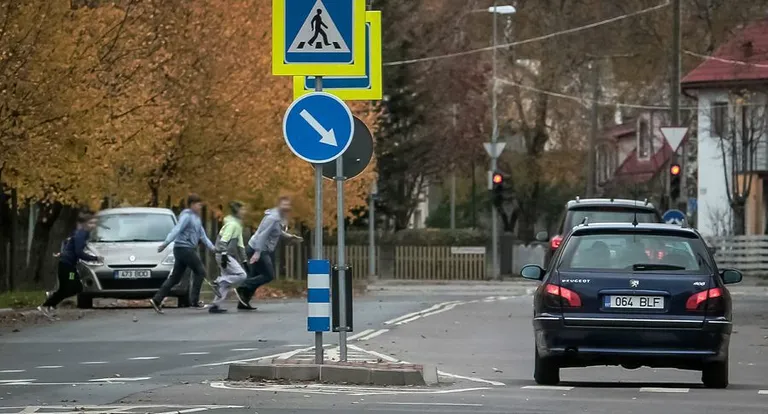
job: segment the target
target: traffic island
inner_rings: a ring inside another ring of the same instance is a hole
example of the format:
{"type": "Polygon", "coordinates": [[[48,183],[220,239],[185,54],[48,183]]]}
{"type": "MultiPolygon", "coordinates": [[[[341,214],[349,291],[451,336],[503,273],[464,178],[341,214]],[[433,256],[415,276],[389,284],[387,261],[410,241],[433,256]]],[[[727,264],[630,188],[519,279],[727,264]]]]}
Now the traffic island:
{"type": "Polygon", "coordinates": [[[414,386],[437,385],[438,381],[437,368],[412,364],[382,363],[328,362],[321,364],[293,363],[289,361],[246,364],[233,364],[229,366],[228,381],[273,381],[296,382],[316,382],[328,384],[349,385],[402,386],[414,386]]]}

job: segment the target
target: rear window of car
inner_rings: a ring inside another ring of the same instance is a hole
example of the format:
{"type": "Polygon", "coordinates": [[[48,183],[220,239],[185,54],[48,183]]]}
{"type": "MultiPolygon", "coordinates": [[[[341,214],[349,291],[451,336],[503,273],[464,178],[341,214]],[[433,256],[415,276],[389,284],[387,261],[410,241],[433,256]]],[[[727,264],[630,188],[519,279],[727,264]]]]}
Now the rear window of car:
{"type": "Polygon", "coordinates": [[[127,213],[125,214],[113,214],[103,215],[98,217],[98,225],[91,235],[91,240],[97,242],[162,242],[175,225],[175,217],[169,214],[145,213],[127,213]]]}
{"type": "Polygon", "coordinates": [[[559,268],[565,270],[600,270],[622,272],[656,271],[673,272],[689,272],[700,273],[709,270],[705,244],[698,238],[680,234],[644,232],[616,232],[618,233],[576,234],[569,238],[565,245],[559,268]]]}
{"type": "Polygon", "coordinates": [[[593,206],[591,207],[573,208],[569,210],[566,220],[564,231],[567,231],[583,222],[585,218],[588,218],[588,223],[629,223],[633,221],[635,217],[635,211],[637,214],[637,223],[659,223],[660,219],[655,211],[639,208],[607,206],[593,206]]]}

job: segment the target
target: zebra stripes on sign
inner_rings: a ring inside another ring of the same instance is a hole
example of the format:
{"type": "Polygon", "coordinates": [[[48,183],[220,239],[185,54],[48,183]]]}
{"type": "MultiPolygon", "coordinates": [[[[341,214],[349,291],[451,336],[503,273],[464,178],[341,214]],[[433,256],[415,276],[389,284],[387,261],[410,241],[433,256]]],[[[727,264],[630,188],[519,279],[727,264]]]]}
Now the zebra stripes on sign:
{"type": "Polygon", "coordinates": [[[326,260],[308,260],[308,291],[307,295],[308,305],[308,331],[313,332],[329,332],[331,327],[330,282],[330,261],[326,260]]]}

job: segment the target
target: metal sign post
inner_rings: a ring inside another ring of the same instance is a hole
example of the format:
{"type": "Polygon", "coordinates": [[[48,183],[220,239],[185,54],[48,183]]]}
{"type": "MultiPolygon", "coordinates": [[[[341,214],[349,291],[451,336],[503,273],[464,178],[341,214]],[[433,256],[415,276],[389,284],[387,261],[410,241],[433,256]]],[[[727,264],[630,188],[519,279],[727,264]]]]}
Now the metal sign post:
{"type": "Polygon", "coordinates": [[[340,360],[343,362],[347,361],[347,340],[346,299],[345,294],[346,290],[345,271],[346,273],[345,254],[345,235],[344,212],[343,183],[344,185],[343,166],[343,157],[336,158],[336,177],[337,199],[337,259],[339,296],[339,336],[340,360]]]}
{"type": "MultiPolygon", "coordinates": [[[[314,246],[313,259],[319,260],[323,259],[323,180],[322,171],[320,164],[316,164],[315,169],[315,223],[314,246]]],[[[323,336],[322,331],[315,332],[315,364],[323,364],[324,359],[323,336]]],[[[315,90],[321,93],[323,80],[321,76],[316,78],[315,90]]]]}

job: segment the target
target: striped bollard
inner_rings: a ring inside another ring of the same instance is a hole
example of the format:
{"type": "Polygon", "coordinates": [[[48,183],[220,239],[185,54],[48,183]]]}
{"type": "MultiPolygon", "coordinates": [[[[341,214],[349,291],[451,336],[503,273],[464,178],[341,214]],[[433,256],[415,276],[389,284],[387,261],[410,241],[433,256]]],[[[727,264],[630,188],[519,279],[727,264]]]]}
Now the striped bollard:
{"type": "Polygon", "coordinates": [[[331,328],[330,277],[330,270],[331,268],[329,260],[308,260],[308,290],[307,294],[308,306],[308,331],[317,333],[320,332],[329,332],[331,328]]]}

